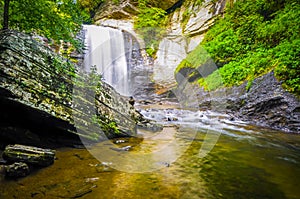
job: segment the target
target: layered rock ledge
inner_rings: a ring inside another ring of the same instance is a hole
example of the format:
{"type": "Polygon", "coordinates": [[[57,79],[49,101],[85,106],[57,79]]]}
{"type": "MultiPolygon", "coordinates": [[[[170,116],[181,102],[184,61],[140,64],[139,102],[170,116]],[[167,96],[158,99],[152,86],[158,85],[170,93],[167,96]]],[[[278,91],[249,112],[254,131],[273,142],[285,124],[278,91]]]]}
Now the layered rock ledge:
{"type": "Polygon", "coordinates": [[[0,107],[1,111],[0,118],[0,138],[2,146],[15,143],[42,146],[49,144],[60,145],[76,145],[81,144],[81,139],[86,139],[92,141],[98,141],[110,138],[135,135],[136,131],[136,124],[143,119],[132,106],[128,103],[129,99],[120,95],[111,87],[103,82],[100,77],[95,74],[88,74],[80,73],[79,67],[68,60],[59,56],[48,47],[39,41],[38,37],[25,34],[13,31],[4,31],[0,33],[0,107]]]}

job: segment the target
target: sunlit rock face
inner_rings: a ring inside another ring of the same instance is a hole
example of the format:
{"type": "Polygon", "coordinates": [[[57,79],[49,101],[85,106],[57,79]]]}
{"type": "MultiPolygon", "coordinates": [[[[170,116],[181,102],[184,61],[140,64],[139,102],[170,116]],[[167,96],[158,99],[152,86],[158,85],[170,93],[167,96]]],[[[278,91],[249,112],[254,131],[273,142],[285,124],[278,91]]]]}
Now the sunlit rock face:
{"type": "Polygon", "coordinates": [[[211,0],[207,0],[202,3],[196,3],[196,1],[185,1],[182,6],[176,9],[175,12],[170,15],[169,27],[167,36],[160,42],[159,48],[157,54],[157,58],[155,62],[154,79],[157,84],[167,87],[175,83],[174,72],[176,68],[179,64],[186,56],[186,55],[197,47],[203,39],[205,34],[209,27],[213,25],[215,17],[223,13],[225,6],[226,0],[220,0],[216,2],[211,0]]]}
{"type": "Polygon", "coordinates": [[[50,142],[55,144],[72,145],[80,142],[78,136],[82,137],[86,139],[96,141],[108,138],[135,134],[135,126],[136,122],[134,116],[135,110],[128,102],[128,98],[120,95],[110,86],[101,81],[91,78],[91,75],[76,72],[80,69],[68,60],[61,57],[56,54],[48,47],[41,43],[31,36],[11,31],[7,31],[0,34],[0,72],[1,76],[0,81],[0,138],[1,142],[32,144],[41,144],[50,142]],[[119,132],[115,131],[114,126],[120,128],[119,132]],[[95,90],[97,84],[101,85],[95,90]],[[101,124],[99,128],[99,121],[101,124]]]}
{"type": "MultiPolygon", "coordinates": [[[[215,17],[224,11],[226,0],[212,1],[214,0],[206,0],[202,2],[194,0],[181,1],[172,0],[168,1],[150,1],[151,6],[159,7],[167,11],[169,20],[167,27],[167,35],[161,40],[154,64],[154,68],[153,79],[155,83],[163,87],[168,87],[175,84],[174,72],[176,68],[189,52],[193,50],[203,39],[205,33],[211,25],[213,25],[215,17]]],[[[117,28],[128,31],[137,38],[143,49],[144,45],[142,39],[134,32],[133,25],[133,19],[138,13],[138,1],[132,0],[122,0],[115,4],[113,1],[107,1],[101,5],[94,18],[97,24],[103,26],[107,26],[117,28]]]]}
{"type": "MultiPolygon", "coordinates": [[[[138,0],[119,0],[118,2],[111,0],[106,0],[100,7],[96,13],[94,18],[96,22],[97,21],[103,19],[115,19],[119,20],[130,19],[138,14],[138,0]]],[[[178,0],[167,0],[163,1],[153,0],[147,3],[151,6],[158,7],[163,9],[166,10],[174,5],[177,1],[178,0]]]]}
{"type": "Polygon", "coordinates": [[[184,37],[176,36],[174,37],[164,37],[159,46],[159,49],[157,53],[157,59],[155,60],[154,67],[154,73],[153,78],[156,83],[164,86],[168,86],[173,84],[175,80],[174,77],[174,73],[175,69],[184,58],[186,57],[187,53],[186,49],[187,47],[187,41],[184,37]]]}

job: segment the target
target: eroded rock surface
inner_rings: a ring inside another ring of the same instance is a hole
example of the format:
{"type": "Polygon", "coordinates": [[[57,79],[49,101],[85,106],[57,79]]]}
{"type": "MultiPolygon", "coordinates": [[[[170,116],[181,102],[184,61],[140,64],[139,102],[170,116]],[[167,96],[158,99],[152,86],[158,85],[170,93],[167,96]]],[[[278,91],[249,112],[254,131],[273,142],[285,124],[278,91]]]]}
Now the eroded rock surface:
{"type": "MultiPolygon", "coordinates": [[[[111,0],[109,0],[104,2],[96,13],[94,18],[96,22],[97,21],[101,19],[130,19],[137,15],[139,13],[138,8],[138,0],[119,0],[118,2],[111,0]]],[[[152,6],[161,8],[165,10],[166,10],[172,7],[177,1],[178,0],[169,0],[163,1],[151,0],[153,1],[148,1],[147,3],[152,6]]]]}
{"type": "Polygon", "coordinates": [[[175,83],[174,72],[176,68],[187,55],[190,52],[198,46],[203,39],[205,34],[214,23],[215,19],[224,12],[226,0],[220,0],[216,1],[208,0],[201,2],[191,0],[193,1],[184,1],[182,5],[175,9],[175,11],[169,15],[168,32],[167,34],[160,43],[155,64],[153,78],[156,83],[164,87],[170,87],[175,83]]]}
{"type": "Polygon", "coordinates": [[[17,178],[18,177],[23,177],[27,176],[30,172],[30,170],[27,164],[22,162],[17,162],[11,165],[6,166],[6,176],[11,177],[17,178]]]}
{"type": "Polygon", "coordinates": [[[93,141],[97,141],[109,138],[134,135],[136,131],[136,110],[128,103],[129,99],[120,95],[111,87],[103,82],[99,78],[92,74],[84,74],[78,73],[79,67],[54,53],[50,48],[37,41],[31,36],[13,31],[5,31],[0,33],[0,106],[1,110],[0,121],[0,135],[1,143],[16,143],[42,146],[47,143],[67,145],[81,144],[79,137],[93,141]]]}

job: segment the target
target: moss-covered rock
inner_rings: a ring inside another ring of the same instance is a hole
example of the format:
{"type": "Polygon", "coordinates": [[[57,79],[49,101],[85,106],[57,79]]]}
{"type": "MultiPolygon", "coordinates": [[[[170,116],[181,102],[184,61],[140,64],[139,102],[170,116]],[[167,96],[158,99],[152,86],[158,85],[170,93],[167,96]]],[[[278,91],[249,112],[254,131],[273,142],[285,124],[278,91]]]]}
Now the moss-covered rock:
{"type": "Polygon", "coordinates": [[[120,95],[111,87],[102,82],[100,77],[94,74],[82,74],[78,73],[78,66],[74,65],[70,61],[59,56],[46,46],[40,43],[32,36],[12,31],[5,31],[0,33],[0,106],[1,110],[0,123],[0,142],[42,145],[46,143],[51,143],[67,145],[81,144],[79,137],[94,141],[115,137],[134,135],[136,122],[133,116],[136,110],[128,103],[129,99],[120,95]]]}

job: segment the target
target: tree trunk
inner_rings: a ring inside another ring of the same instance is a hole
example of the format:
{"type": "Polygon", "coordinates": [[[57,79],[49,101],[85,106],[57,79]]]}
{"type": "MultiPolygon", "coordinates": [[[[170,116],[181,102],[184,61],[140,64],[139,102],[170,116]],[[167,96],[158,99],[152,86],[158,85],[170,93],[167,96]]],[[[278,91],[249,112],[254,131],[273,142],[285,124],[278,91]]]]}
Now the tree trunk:
{"type": "Polygon", "coordinates": [[[3,30],[7,30],[8,28],[9,12],[9,6],[10,0],[5,0],[4,3],[4,7],[3,22],[3,30]]]}

